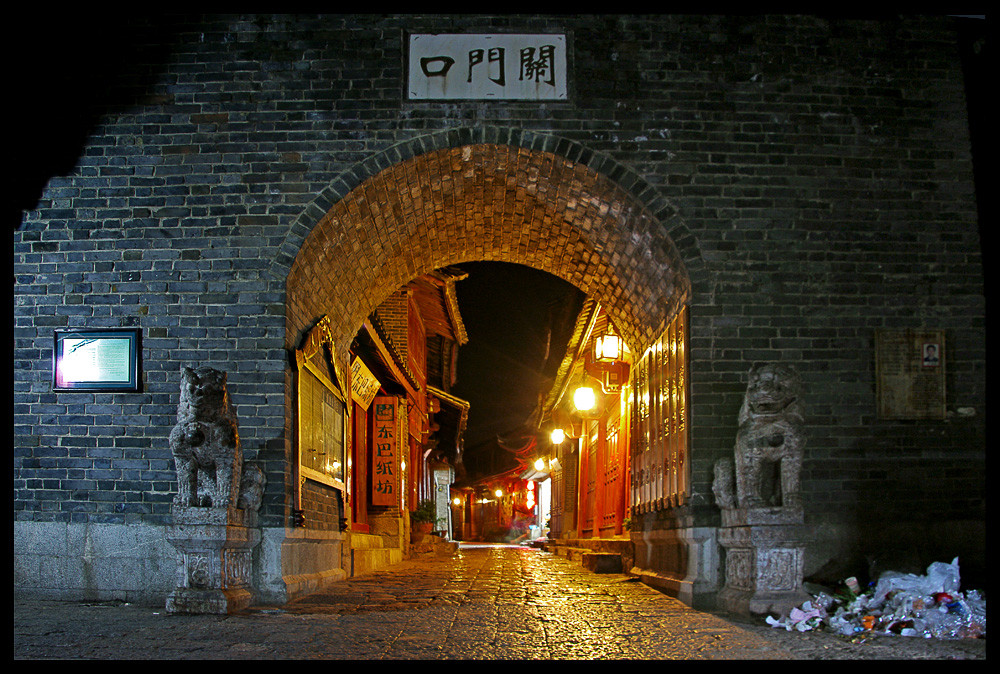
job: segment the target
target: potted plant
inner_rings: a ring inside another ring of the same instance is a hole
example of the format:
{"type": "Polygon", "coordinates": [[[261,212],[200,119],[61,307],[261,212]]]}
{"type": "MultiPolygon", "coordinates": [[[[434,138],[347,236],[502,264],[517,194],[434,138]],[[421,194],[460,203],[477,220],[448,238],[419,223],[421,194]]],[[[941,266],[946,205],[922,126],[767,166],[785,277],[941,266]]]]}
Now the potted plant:
{"type": "Polygon", "coordinates": [[[431,532],[436,521],[436,508],[434,500],[426,499],[419,502],[416,509],[410,515],[412,532],[420,535],[427,534],[431,532]]]}

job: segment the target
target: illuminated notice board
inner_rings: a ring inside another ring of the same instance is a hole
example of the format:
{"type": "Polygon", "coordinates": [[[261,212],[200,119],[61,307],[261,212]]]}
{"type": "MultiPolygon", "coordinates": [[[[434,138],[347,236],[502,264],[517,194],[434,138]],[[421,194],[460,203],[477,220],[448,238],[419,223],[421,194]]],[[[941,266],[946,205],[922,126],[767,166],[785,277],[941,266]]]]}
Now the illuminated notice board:
{"type": "Polygon", "coordinates": [[[141,387],[140,374],[141,328],[124,328],[102,329],[95,328],[77,330],[63,329],[54,332],[52,389],[58,391],[89,391],[132,392],[139,391],[141,387]]]}

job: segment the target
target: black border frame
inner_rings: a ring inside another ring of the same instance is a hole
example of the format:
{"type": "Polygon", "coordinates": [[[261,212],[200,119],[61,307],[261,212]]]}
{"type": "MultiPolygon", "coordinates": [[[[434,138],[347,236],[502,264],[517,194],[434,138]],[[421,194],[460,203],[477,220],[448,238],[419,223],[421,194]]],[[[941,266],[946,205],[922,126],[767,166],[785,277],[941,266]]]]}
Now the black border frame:
{"type": "Polygon", "coordinates": [[[124,328],[106,328],[56,329],[53,334],[52,363],[52,378],[51,382],[53,391],[129,392],[140,392],[142,388],[141,367],[141,328],[126,327],[124,328]],[[64,339],[73,336],[91,336],[95,338],[127,338],[129,342],[129,381],[90,381],[59,385],[58,368],[64,339]]]}

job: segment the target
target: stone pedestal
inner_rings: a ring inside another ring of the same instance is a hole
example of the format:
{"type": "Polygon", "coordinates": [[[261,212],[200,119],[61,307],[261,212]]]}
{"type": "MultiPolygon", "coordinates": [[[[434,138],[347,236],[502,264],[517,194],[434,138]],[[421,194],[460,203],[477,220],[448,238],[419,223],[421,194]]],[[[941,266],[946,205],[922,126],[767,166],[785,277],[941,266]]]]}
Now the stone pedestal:
{"type": "Polygon", "coordinates": [[[261,541],[256,512],[233,508],[191,507],[174,505],[172,509],[173,523],[169,528],[167,538],[178,552],[177,585],[167,599],[166,608],[169,613],[226,614],[247,608],[254,598],[251,580],[253,548],[261,541]]]}
{"type": "Polygon", "coordinates": [[[722,525],[718,533],[719,544],[726,550],[725,573],[725,586],[718,596],[718,608],[740,614],[764,614],[787,615],[790,610],[811,598],[802,588],[806,535],[801,508],[777,507],[773,508],[722,508],[722,525]]]}

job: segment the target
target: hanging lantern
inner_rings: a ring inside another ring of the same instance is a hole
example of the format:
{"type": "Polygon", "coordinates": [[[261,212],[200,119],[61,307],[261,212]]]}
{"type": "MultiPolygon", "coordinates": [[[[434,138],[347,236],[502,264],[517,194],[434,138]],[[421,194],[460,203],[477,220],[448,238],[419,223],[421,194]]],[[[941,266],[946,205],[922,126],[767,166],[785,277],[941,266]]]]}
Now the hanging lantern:
{"type": "Polygon", "coordinates": [[[595,337],[594,342],[593,356],[588,358],[584,368],[591,376],[600,381],[603,393],[611,394],[620,392],[621,388],[627,381],[630,368],[625,356],[626,348],[624,342],[619,335],[613,333],[609,325],[606,334],[595,337]]]}
{"type": "Polygon", "coordinates": [[[576,409],[584,412],[593,409],[596,403],[596,395],[593,387],[588,385],[580,385],[574,392],[573,398],[576,409]]]}
{"type": "Polygon", "coordinates": [[[576,410],[582,412],[586,412],[594,408],[596,401],[596,393],[592,384],[588,379],[585,372],[581,372],[579,381],[573,393],[573,400],[576,410]]]}
{"type": "Polygon", "coordinates": [[[595,359],[599,362],[612,362],[622,360],[623,356],[623,344],[621,339],[617,334],[609,333],[595,338],[595,359]]]}

